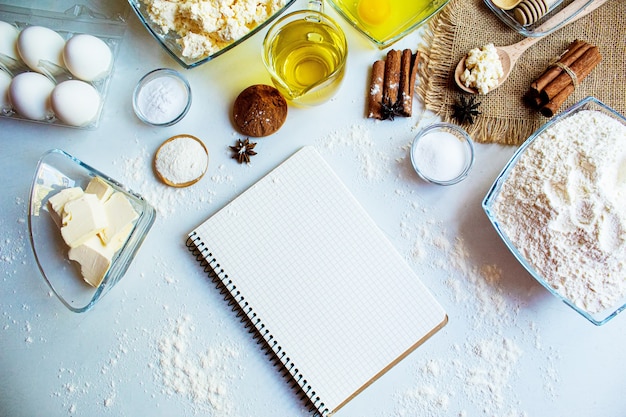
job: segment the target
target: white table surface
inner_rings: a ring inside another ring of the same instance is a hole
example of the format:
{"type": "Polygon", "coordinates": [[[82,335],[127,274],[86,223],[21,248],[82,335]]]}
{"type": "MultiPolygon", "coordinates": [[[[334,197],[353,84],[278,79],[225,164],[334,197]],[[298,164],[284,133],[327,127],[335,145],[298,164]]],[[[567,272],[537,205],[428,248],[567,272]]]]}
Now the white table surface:
{"type": "MultiPolygon", "coordinates": [[[[412,169],[407,150],[419,127],[437,120],[422,113],[422,105],[416,96],[414,117],[377,122],[363,117],[371,62],[385,56],[341,20],[350,45],[347,73],[338,96],[321,106],[308,109],[290,108],[286,123],[278,133],[259,140],[251,165],[237,165],[228,148],[239,137],[228,116],[238,92],[252,84],[270,82],[260,59],[263,31],[234,50],[198,68],[184,71],[161,49],[131,13],[119,53],[100,125],[95,131],[81,130],[0,118],[0,167],[2,179],[0,265],[0,415],[5,416],[282,416],[307,416],[296,396],[241,325],[187,251],[184,240],[188,232],[303,145],[315,145],[449,313],[449,324],[337,413],[337,417],[464,416],[625,416],[626,361],[622,350],[626,342],[626,317],[620,316],[600,328],[593,325],[543,289],[518,265],[500,240],[481,209],[482,197],[515,149],[496,145],[477,145],[475,166],[465,181],[452,187],[438,187],[421,182],[412,169]],[[29,187],[38,157],[50,148],[60,148],[133,188],[158,207],[157,220],[123,280],[90,313],[72,314],[52,294],[37,269],[29,242],[27,215],[29,187]],[[157,129],[141,124],[131,109],[131,92],[140,76],[160,66],[181,69],[193,88],[193,104],[187,116],[175,126],[157,129]],[[211,153],[209,171],[199,184],[180,190],[161,186],[151,171],[151,157],[161,141],[181,132],[201,137],[211,153]],[[188,362],[186,369],[200,370],[198,376],[177,376],[179,385],[210,377],[219,391],[196,397],[167,383],[166,373],[174,368],[162,362],[171,358],[164,347],[167,340],[182,347],[175,359],[188,362]],[[218,360],[218,368],[201,368],[202,356],[218,360]]],[[[393,47],[416,49],[422,35],[418,30],[393,47]]],[[[299,0],[292,9],[304,7],[305,1],[299,0]]]]}

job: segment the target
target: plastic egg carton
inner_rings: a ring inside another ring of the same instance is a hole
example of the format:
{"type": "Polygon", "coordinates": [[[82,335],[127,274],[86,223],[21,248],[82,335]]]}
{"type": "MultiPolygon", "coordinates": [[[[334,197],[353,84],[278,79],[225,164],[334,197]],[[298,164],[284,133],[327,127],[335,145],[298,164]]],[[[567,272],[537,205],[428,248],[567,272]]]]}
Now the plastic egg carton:
{"type": "MultiPolygon", "coordinates": [[[[66,1],[39,1],[36,8],[23,7],[21,1],[3,0],[0,5],[0,20],[14,26],[19,32],[30,26],[41,26],[57,32],[66,42],[74,36],[80,34],[86,34],[94,36],[104,42],[111,51],[113,62],[111,69],[105,77],[92,81],[85,81],[95,89],[101,98],[97,114],[88,124],[81,126],[74,126],[63,122],[53,112],[43,120],[36,120],[30,119],[18,113],[6,97],[0,101],[0,117],[22,120],[30,122],[84,129],[94,129],[98,127],[106,98],[109,84],[114,70],[119,48],[126,30],[126,21],[130,10],[126,3],[103,1],[95,2],[91,1],[87,4],[76,4],[76,0],[66,1]]],[[[14,60],[0,52],[0,71],[4,71],[4,75],[14,77],[24,72],[34,72],[22,62],[14,60]]],[[[44,71],[46,76],[56,85],[68,80],[77,79],[67,68],[59,71],[44,71]]]]}

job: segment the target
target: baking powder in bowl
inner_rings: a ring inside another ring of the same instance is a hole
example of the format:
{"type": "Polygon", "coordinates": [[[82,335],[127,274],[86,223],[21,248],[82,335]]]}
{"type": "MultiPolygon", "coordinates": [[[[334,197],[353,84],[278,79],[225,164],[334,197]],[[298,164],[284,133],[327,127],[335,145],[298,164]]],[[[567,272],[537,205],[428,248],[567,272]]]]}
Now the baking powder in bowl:
{"type": "Polygon", "coordinates": [[[191,92],[188,84],[185,79],[174,70],[164,69],[159,69],[149,73],[141,79],[137,87],[134,98],[134,105],[137,115],[145,122],[153,125],[162,126],[172,125],[184,117],[191,103],[191,92]]]}

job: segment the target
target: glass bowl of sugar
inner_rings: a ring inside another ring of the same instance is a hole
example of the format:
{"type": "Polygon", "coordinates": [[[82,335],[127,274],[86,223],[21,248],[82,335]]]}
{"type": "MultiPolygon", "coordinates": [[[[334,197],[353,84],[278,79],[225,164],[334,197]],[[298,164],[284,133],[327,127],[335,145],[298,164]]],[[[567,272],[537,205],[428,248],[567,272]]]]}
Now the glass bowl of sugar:
{"type": "Polygon", "coordinates": [[[141,78],[137,84],[133,94],[133,108],[138,118],[148,125],[165,127],[173,125],[183,119],[191,106],[192,96],[190,85],[184,76],[177,71],[166,68],[160,68],[149,72],[141,78]]]}
{"type": "Polygon", "coordinates": [[[529,274],[555,296],[595,325],[606,323],[626,308],[626,204],[626,118],[593,97],[587,97],[549,121],[528,138],[516,152],[496,179],[482,203],[486,215],[507,247],[529,274]]]}
{"type": "Polygon", "coordinates": [[[421,130],[414,139],[410,151],[412,165],[419,176],[426,181],[438,185],[451,185],[456,184],[466,178],[473,164],[474,158],[474,151],[471,139],[465,130],[456,125],[447,123],[436,123],[421,130]]]}

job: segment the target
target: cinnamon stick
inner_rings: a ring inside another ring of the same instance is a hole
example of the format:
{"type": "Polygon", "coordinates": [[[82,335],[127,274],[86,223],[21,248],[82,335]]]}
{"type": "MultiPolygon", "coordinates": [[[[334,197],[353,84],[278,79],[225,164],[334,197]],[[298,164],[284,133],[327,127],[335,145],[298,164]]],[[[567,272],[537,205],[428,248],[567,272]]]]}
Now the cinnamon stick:
{"type": "MultiPolygon", "coordinates": [[[[575,74],[578,82],[582,81],[595,67],[601,60],[601,56],[597,47],[593,46],[583,53],[582,56],[569,66],[570,70],[575,74]]],[[[543,89],[540,93],[541,98],[546,102],[550,101],[562,90],[570,84],[574,83],[571,76],[568,73],[564,72],[559,75],[543,89]]]]}
{"type": "Polygon", "coordinates": [[[400,81],[400,89],[401,111],[402,115],[408,117],[412,115],[412,108],[413,96],[417,72],[418,52],[414,55],[410,49],[405,49],[402,53],[402,63],[401,65],[402,69],[400,81]]]}
{"type": "Polygon", "coordinates": [[[367,103],[367,117],[379,119],[389,119],[393,120],[394,116],[412,116],[412,104],[417,73],[419,52],[414,53],[409,49],[403,50],[391,50],[387,52],[386,59],[375,61],[372,67],[367,103]]]}
{"type": "MultiPolygon", "coordinates": [[[[575,40],[569,45],[567,50],[562,54],[558,62],[563,65],[569,67],[587,51],[593,45],[581,40],[575,40]]],[[[534,91],[532,92],[537,94],[541,91],[552,81],[563,72],[562,68],[555,66],[550,66],[541,76],[531,83],[530,89],[534,91]]]]}
{"type": "Polygon", "coordinates": [[[391,105],[397,103],[398,97],[400,77],[401,55],[401,51],[397,50],[391,50],[387,53],[385,65],[385,72],[383,88],[383,101],[391,105]]]}
{"type": "Polygon", "coordinates": [[[382,119],[382,113],[381,111],[383,95],[383,87],[385,68],[385,62],[382,60],[378,60],[373,63],[372,69],[370,87],[368,98],[368,117],[371,118],[382,119]]]}
{"type": "Polygon", "coordinates": [[[544,116],[548,118],[554,116],[559,107],[563,104],[570,94],[574,92],[575,88],[573,84],[569,84],[554,97],[546,104],[540,108],[540,113],[544,116]]]}

